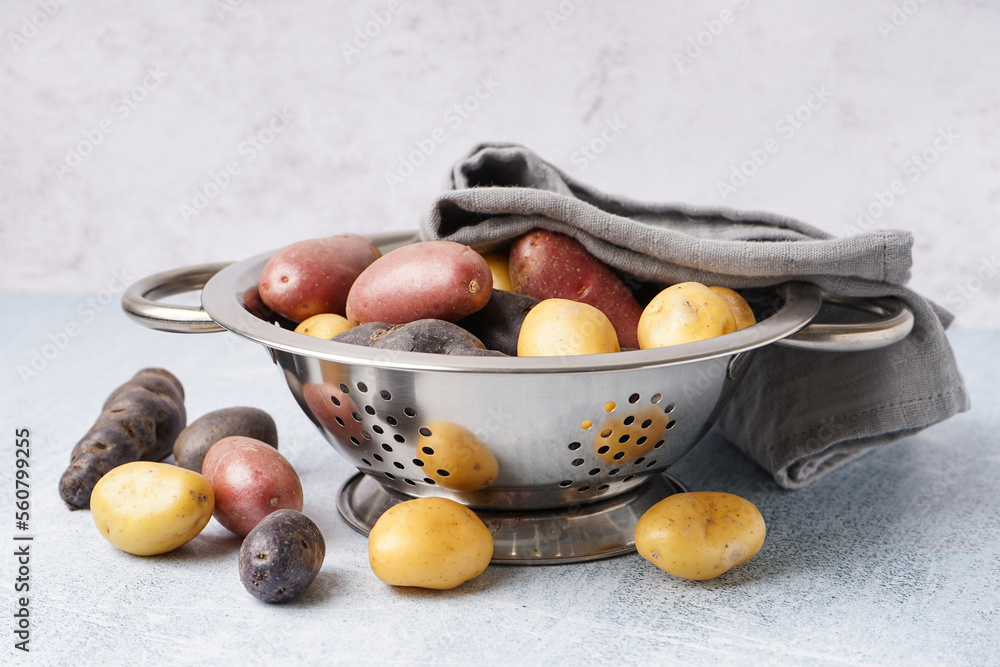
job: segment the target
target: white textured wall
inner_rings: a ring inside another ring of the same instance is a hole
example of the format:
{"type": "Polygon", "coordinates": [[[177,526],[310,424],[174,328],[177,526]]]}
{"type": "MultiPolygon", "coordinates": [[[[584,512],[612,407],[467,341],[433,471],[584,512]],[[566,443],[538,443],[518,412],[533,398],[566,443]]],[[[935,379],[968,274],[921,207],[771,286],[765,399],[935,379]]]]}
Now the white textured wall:
{"type": "Polygon", "coordinates": [[[792,215],[841,235],[858,228],[858,210],[892,199],[879,217],[860,226],[911,229],[917,237],[913,286],[957,312],[960,326],[996,328],[1000,286],[998,211],[1000,207],[1000,6],[988,2],[935,0],[779,2],[772,0],[534,2],[367,1],[353,2],[230,0],[141,4],[109,0],[4,0],[0,16],[0,290],[105,294],[142,275],[180,265],[241,258],[300,239],[344,231],[368,232],[414,227],[454,162],[480,140],[518,141],[599,188],[641,199],[723,204],[719,186],[749,155],[770,147],[766,162],[723,203],[792,215]],[[385,174],[430,137],[440,140],[424,163],[391,188],[385,174]],[[364,47],[346,55],[344,49],[374,16],[386,23],[364,47]],[[578,151],[605,131],[612,140],[592,162],[578,151]],[[477,91],[483,99],[464,117],[452,109],[477,91]],[[236,167],[225,188],[214,189],[211,174],[236,167]],[[796,127],[783,118],[798,111],[805,120],[796,127]],[[195,202],[195,191],[207,189],[212,199],[195,202]],[[204,205],[195,216],[180,207],[204,205]],[[924,152],[934,164],[915,163],[924,152]]]}

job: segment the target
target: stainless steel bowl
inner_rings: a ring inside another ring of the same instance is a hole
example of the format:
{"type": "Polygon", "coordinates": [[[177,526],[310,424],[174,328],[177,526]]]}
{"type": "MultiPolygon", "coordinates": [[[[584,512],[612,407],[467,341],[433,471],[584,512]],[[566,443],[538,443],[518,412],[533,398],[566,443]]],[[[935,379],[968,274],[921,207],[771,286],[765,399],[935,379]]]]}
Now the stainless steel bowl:
{"type": "MultiPolygon", "coordinates": [[[[298,404],[333,446],[360,470],[341,490],[338,508],[349,524],[366,534],[383,511],[399,501],[420,496],[445,496],[474,508],[493,530],[497,562],[546,563],[601,558],[634,550],[634,524],[654,502],[684,487],[664,472],[706,435],[749,366],[754,349],[776,343],[832,350],[871,349],[905,338],[912,326],[912,314],[896,300],[856,302],[839,298],[837,302],[875,312],[882,320],[858,325],[809,325],[824,300],[820,289],[807,283],[788,283],[757,292],[760,323],[723,337],[660,349],[557,358],[464,357],[378,350],[308,337],[261,320],[246,310],[241,295],[257,283],[270,252],[235,263],[193,267],[154,275],[134,283],[123,297],[125,312],[147,327],[174,332],[230,331],[264,346],[281,370],[298,404]],[[497,475],[486,488],[464,489],[452,483],[485,459],[496,462],[497,475]],[[434,429],[444,430],[455,424],[472,433],[481,448],[441,452],[451,446],[434,437],[434,429]],[[165,305],[155,299],[202,288],[202,308],[165,305]]],[[[371,237],[383,252],[418,239],[412,232],[371,237]]]]}

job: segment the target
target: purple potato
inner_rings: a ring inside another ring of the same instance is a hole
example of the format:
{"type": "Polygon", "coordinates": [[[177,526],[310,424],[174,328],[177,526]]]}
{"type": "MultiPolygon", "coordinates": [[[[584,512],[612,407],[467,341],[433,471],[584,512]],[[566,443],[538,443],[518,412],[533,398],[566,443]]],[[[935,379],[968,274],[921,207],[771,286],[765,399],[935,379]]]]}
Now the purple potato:
{"type": "Polygon", "coordinates": [[[283,509],[269,514],[247,535],[241,546],[239,564],[241,581],[248,592],[264,602],[275,603],[291,600],[303,592],[314,580],[322,567],[326,549],[323,535],[313,521],[297,510],[283,509]]]}

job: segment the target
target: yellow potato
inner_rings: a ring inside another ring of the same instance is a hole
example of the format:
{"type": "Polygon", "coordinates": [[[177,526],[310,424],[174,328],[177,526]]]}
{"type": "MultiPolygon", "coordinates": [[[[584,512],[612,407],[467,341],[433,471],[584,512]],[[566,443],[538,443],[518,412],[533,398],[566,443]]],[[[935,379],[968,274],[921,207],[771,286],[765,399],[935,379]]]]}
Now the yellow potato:
{"type": "Polygon", "coordinates": [[[100,533],[117,548],[136,555],[153,555],[167,552],[183,545],[198,535],[211,519],[214,508],[214,494],[211,484],[201,474],[173,465],[162,463],[138,461],[118,466],[107,473],[99,480],[92,493],[90,505],[93,518],[100,533]]]}
{"type": "Polygon", "coordinates": [[[340,315],[331,313],[323,313],[309,317],[298,324],[295,329],[295,332],[311,336],[328,340],[345,331],[351,328],[349,321],[344,317],[340,315]]]}
{"type": "Polygon", "coordinates": [[[765,539],[765,523],[758,509],[750,502],[736,495],[718,492],[690,492],[674,494],[654,505],[640,518],[635,530],[635,542],[638,553],[661,569],[675,576],[692,580],[706,580],[716,577],[748,560],[758,553],[765,539]]]}
{"type": "Polygon", "coordinates": [[[454,501],[441,498],[419,498],[399,503],[388,510],[377,520],[370,533],[368,543],[370,565],[375,575],[385,583],[396,586],[408,586],[443,590],[454,588],[480,575],[487,567],[492,557],[494,548],[492,534],[479,517],[468,508],[454,501]]]}
{"type": "Polygon", "coordinates": [[[471,432],[459,425],[447,422],[434,422],[420,429],[421,435],[417,444],[417,455],[424,464],[423,470],[428,477],[444,488],[457,491],[474,491],[490,486],[498,475],[498,462],[492,451],[471,432]]]}
{"type": "Polygon", "coordinates": [[[638,335],[640,349],[647,349],[661,347],[706,339],[730,333],[736,330],[736,321],[730,306],[706,286],[695,282],[687,282],[673,285],[661,291],[645,308],[639,320],[638,335]]]}
{"type": "Polygon", "coordinates": [[[489,252],[482,255],[487,262],[493,277],[493,289],[498,289],[512,292],[513,290],[509,269],[508,256],[506,252],[489,252]]]}
{"type": "Polygon", "coordinates": [[[541,301],[530,310],[522,323],[518,339],[517,356],[561,356],[618,352],[620,348],[615,330],[609,319],[598,309],[587,304],[564,299],[553,298],[541,301]]]}
{"type": "Polygon", "coordinates": [[[728,304],[732,311],[736,322],[736,329],[739,330],[755,324],[756,320],[752,309],[745,299],[737,292],[729,288],[718,286],[711,286],[708,288],[728,304]]]}

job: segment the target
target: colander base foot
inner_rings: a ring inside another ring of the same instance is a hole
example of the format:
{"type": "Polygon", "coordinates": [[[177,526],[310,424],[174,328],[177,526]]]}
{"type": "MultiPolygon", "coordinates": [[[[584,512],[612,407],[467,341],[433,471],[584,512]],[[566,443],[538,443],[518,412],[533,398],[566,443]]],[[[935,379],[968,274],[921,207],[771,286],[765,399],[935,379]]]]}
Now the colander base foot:
{"type": "MultiPolygon", "coordinates": [[[[611,498],[586,504],[552,509],[507,511],[474,509],[494,535],[493,563],[538,565],[580,562],[624,555],[635,551],[634,530],[639,519],[647,509],[669,495],[686,491],[685,486],[666,473],[651,476],[648,482],[611,498]]],[[[393,506],[411,498],[387,488],[369,475],[358,473],[349,479],[341,489],[338,499],[338,509],[346,521],[358,532],[367,535],[381,514],[393,506]]]]}

